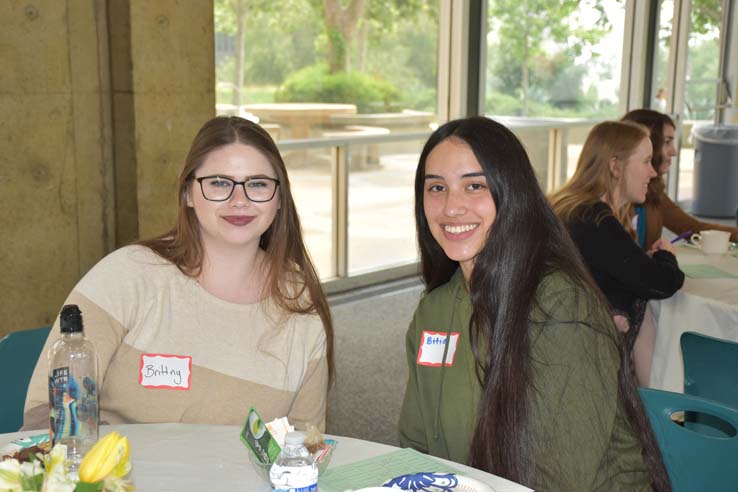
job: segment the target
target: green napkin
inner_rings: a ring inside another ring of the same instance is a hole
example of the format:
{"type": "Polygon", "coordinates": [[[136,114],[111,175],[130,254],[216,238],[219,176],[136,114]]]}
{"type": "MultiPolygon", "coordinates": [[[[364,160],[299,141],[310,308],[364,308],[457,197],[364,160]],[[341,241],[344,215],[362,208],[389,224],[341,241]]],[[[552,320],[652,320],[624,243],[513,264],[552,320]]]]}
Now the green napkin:
{"type": "Polygon", "coordinates": [[[693,265],[680,265],[680,269],[684,272],[687,277],[698,279],[706,279],[729,278],[738,278],[738,276],[732,274],[711,265],[699,264],[693,265]]]}
{"type": "Polygon", "coordinates": [[[406,474],[422,472],[438,472],[459,474],[458,470],[433,458],[409,448],[407,448],[349,464],[327,469],[325,473],[320,475],[318,484],[320,492],[340,492],[367,487],[380,486],[387,481],[395,477],[406,474]]]}

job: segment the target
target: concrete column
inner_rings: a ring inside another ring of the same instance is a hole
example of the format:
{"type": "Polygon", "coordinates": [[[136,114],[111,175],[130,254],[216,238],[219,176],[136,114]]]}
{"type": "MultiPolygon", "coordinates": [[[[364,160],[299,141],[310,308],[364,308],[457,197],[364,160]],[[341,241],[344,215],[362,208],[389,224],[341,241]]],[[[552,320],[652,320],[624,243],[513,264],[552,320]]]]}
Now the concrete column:
{"type": "Polygon", "coordinates": [[[0,221],[0,338],[7,332],[51,323],[72,287],[99,259],[118,246],[165,231],[174,223],[176,179],[193,136],[203,122],[214,115],[214,50],[212,1],[142,0],[30,0],[0,2],[0,221]]]}
{"type": "Polygon", "coordinates": [[[211,1],[143,0],[117,0],[110,3],[111,44],[115,49],[110,53],[113,78],[113,113],[115,137],[117,245],[121,246],[139,238],[150,237],[164,232],[173,226],[176,209],[176,179],[195,133],[204,122],[215,115],[213,6],[211,1]]]}
{"type": "Polygon", "coordinates": [[[112,183],[111,171],[109,92],[107,73],[107,36],[104,2],[40,0],[27,2],[0,2],[0,104],[0,263],[3,269],[0,279],[0,317],[4,331],[43,325],[52,321],[65,297],[80,275],[96,262],[112,245],[111,224],[112,202],[106,188],[112,183]]]}

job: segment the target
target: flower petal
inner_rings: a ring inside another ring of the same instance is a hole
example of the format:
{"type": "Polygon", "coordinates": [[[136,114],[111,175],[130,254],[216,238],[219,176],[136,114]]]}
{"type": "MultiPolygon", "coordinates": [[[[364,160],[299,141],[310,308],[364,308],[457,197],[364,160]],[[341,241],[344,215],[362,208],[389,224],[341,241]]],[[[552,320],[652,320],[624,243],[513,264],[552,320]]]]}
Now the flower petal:
{"type": "Polygon", "coordinates": [[[103,438],[98,441],[88,452],[81,461],[78,472],[81,481],[89,483],[93,483],[101,481],[111,472],[118,462],[119,453],[118,449],[123,438],[116,432],[111,432],[103,438]]]}

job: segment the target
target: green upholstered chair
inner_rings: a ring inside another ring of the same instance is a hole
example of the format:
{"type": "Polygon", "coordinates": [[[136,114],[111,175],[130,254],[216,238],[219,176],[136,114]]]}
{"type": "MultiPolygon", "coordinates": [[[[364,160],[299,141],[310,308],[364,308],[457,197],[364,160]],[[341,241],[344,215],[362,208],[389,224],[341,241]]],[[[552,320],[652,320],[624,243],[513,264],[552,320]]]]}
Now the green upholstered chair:
{"type": "Polygon", "coordinates": [[[702,490],[714,492],[727,491],[735,491],[738,483],[738,467],[735,460],[738,455],[738,437],[735,432],[738,427],[738,410],[714,401],[683,394],[645,388],[641,388],[640,393],[671,481],[673,492],[680,492],[702,490]],[[701,414],[707,414],[725,421],[725,427],[732,427],[732,435],[720,437],[702,434],[672,420],[672,415],[678,412],[697,412],[701,414]]]}
{"type": "Polygon", "coordinates": [[[693,332],[683,332],[680,341],[682,350],[684,366],[684,393],[715,400],[734,407],[738,409],[738,343],[712,337],[693,332]]]}
{"type": "Polygon", "coordinates": [[[11,333],[0,340],[0,374],[4,374],[2,394],[3,401],[0,407],[0,433],[16,432],[22,425],[24,404],[28,385],[42,349],[50,331],[50,327],[44,327],[11,333]]]}

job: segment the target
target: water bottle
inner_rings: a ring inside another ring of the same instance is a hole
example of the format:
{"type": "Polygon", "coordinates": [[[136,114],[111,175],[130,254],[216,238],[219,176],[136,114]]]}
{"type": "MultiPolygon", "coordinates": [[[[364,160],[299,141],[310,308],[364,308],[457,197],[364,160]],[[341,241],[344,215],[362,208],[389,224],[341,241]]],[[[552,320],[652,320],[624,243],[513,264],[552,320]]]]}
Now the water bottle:
{"type": "Polygon", "coordinates": [[[272,466],[269,473],[273,492],[317,492],[318,469],[312,457],[304,445],[304,434],[300,432],[288,432],[285,441],[285,445],[272,466]]]}
{"type": "Polygon", "coordinates": [[[97,358],[94,346],[83,334],[82,314],[77,305],[65,305],[60,313],[61,338],[52,345],[49,351],[50,436],[53,444],[61,443],[66,446],[68,459],[72,470],[76,470],[83,456],[98,439],[98,401],[97,358]]]}

